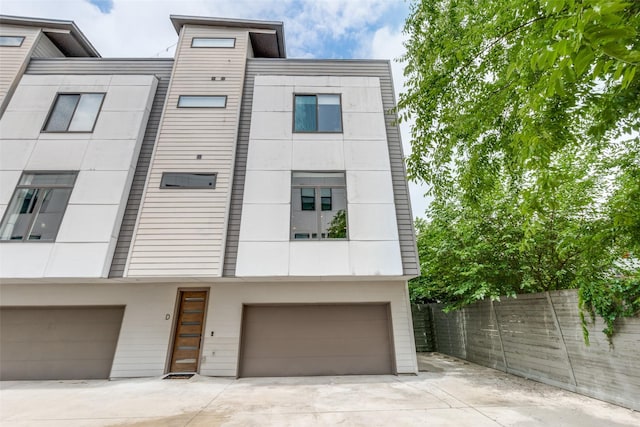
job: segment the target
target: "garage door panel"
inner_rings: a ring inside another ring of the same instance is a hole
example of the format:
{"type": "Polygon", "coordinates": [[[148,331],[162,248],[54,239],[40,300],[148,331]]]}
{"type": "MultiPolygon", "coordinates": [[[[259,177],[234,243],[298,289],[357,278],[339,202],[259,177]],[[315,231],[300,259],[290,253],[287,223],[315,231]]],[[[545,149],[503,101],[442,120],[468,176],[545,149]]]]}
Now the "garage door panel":
{"type": "MultiPolygon", "coordinates": [[[[356,321],[351,321],[348,328],[344,327],[345,322],[335,321],[320,321],[312,322],[307,319],[304,320],[304,330],[296,331],[291,331],[288,322],[270,322],[266,320],[257,322],[249,323],[246,325],[253,329],[258,337],[262,339],[290,339],[292,333],[296,334],[301,333],[300,338],[302,339],[306,336],[317,338],[353,338],[353,331],[357,330],[360,337],[370,337],[377,338],[381,329],[387,328],[388,324],[386,320],[356,321]]],[[[289,321],[300,323],[299,320],[292,319],[289,321]]]]}
{"type": "Polygon", "coordinates": [[[89,379],[108,378],[111,368],[125,307],[21,307],[21,308],[0,308],[0,358],[2,362],[0,369],[0,379],[8,380],[89,379]]]}
{"type": "Polygon", "coordinates": [[[340,338],[324,337],[326,338],[312,337],[304,337],[296,340],[297,345],[291,346],[291,337],[283,337],[271,340],[265,337],[262,337],[251,344],[247,344],[246,349],[251,355],[253,351],[258,351],[265,357],[300,357],[312,354],[323,354],[329,356],[353,356],[362,354],[364,348],[377,355],[385,355],[388,349],[387,347],[378,347],[380,340],[376,337],[372,338],[348,337],[340,338]]]}
{"type": "Polygon", "coordinates": [[[240,371],[240,376],[271,376],[369,374],[392,373],[393,368],[390,332],[390,323],[387,304],[356,304],[340,305],[303,305],[245,306],[243,326],[242,353],[240,371]]]}

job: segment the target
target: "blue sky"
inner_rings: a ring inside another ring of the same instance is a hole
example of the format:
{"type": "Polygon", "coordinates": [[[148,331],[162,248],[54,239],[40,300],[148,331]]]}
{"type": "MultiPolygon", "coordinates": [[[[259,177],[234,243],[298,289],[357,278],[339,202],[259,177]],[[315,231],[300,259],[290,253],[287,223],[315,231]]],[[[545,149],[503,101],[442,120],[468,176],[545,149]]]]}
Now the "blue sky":
{"type": "MultiPolygon", "coordinates": [[[[182,0],[178,1],[158,0],[0,0],[0,14],[69,20],[74,21],[103,57],[172,57],[177,39],[177,35],[169,19],[170,14],[217,17],[283,21],[288,58],[370,58],[394,60],[404,53],[402,27],[409,10],[409,1],[401,0],[182,0]]],[[[427,204],[423,196],[424,187],[410,184],[414,216],[421,216],[427,204]]],[[[403,86],[402,63],[392,62],[396,93],[401,92],[403,86]]],[[[401,127],[405,151],[409,152],[409,136],[408,127],[405,123],[401,127]]]]}

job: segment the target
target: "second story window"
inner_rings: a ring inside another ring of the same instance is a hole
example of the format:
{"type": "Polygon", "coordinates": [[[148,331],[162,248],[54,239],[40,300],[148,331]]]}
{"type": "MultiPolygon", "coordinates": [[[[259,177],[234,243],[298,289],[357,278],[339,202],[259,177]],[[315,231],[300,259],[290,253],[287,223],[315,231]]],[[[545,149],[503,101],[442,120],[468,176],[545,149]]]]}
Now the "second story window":
{"type": "Polygon", "coordinates": [[[23,241],[42,241],[53,242],[56,237],[77,176],[77,172],[25,172],[21,177],[0,226],[0,240],[23,241]]]}
{"type": "Polygon", "coordinates": [[[44,131],[49,132],[92,132],[94,128],[105,94],[103,93],[88,93],[76,94],[66,93],[64,94],[58,94],[55,101],[52,109],[45,124],[44,131]]]}
{"type": "Polygon", "coordinates": [[[161,181],[160,188],[175,189],[215,189],[217,173],[202,173],[180,172],[164,172],[161,181]]]}
{"type": "Polygon", "coordinates": [[[345,172],[293,172],[292,179],[291,214],[291,240],[347,239],[347,206],[345,172]]]}
{"type": "Polygon", "coordinates": [[[21,36],[0,36],[0,46],[11,47],[20,47],[24,41],[25,37],[21,36]]]}
{"type": "Polygon", "coordinates": [[[294,98],[294,132],[333,132],[337,133],[342,132],[341,107],[341,99],[339,94],[320,94],[316,95],[296,94],[294,98]]]}
{"type": "Polygon", "coordinates": [[[178,108],[225,108],[227,99],[226,95],[215,95],[211,96],[207,95],[180,95],[177,104],[178,108]]]}

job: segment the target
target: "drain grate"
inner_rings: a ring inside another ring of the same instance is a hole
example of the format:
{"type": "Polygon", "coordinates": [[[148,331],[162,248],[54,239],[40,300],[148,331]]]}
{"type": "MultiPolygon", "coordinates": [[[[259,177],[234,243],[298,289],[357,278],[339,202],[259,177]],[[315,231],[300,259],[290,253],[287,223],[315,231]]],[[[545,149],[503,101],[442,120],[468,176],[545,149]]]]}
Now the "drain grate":
{"type": "Polygon", "coordinates": [[[189,379],[195,375],[193,374],[169,374],[162,378],[165,379],[189,379]]]}

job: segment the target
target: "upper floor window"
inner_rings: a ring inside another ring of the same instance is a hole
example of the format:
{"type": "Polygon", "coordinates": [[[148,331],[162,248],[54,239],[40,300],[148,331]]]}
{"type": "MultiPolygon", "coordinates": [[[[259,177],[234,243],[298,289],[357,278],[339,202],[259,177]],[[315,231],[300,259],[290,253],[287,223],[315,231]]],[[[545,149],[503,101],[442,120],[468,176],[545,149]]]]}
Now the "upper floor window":
{"type": "Polygon", "coordinates": [[[191,47],[202,48],[235,48],[235,38],[201,38],[193,37],[192,40],[191,47]]]}
{"type": "Polygon", "coordinates": [[[294,132],[342,132],[341,107],[341,97],[337,94],[325,94],[309,95],[295,94],[294,121],[294,132]]]}
{"type": "Polygon", "coordinates": [[[214,189],[216,185],[216,181],[217,173],[212,173],[164,172],[162,176],[160,188],[189,189],[214,189]]]}
{"type": "Polygon", "coordinates": [[[324,239],[347,239],[347,206],[345,172],[293,172],[292,179],[291,214],[291,240],[324,239]]]}
{"type": "Polygon", "coordinates": [[[65,211],[77,176],[77,172],[25,172],[21,177],[0,226],[0,240],[23,241],[44,241],[51,242],[55,240],[59,228],[65,211]]]}
{"type": "Polygon", "coordinates": [[[44,131],[49,132],[92,132],[94,128],[105,94],[103,93],[66,93],[64,94],[58,94],[45,125],[44,131]]]}
{"type": "Polygon", "coordinates": [[[20,47],[24,41],[25,37],[21,36],[0,36],[0,46],[11,47],[20,47]]]}
{"type": "Polygon", "coordinates": [[[182,108],[226,108],[226,103],[227,97],[223,95],[218,96],[198,95],[180,95],[179,98],[177,107],[182,108]]]}

